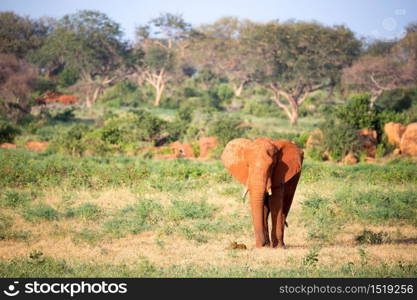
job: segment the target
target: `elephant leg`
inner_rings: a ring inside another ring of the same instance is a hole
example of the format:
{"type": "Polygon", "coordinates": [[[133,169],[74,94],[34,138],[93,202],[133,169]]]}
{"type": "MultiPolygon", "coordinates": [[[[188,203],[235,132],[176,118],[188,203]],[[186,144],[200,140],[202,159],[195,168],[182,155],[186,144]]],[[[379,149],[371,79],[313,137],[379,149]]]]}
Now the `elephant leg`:
{"type": "Polygon", "coordinates": [[[255,198],[260,200],[254,201],[255,197],[251,194],[251,203],[252,219],[254,228],[255,238],[255,243],[257,248],[263,247],[266,243],[266,239],[264,225],[264,200],[263,196],[259,195],[259,196],[255,198]]]}
{"type": "Polygon", "coordinates": [[[272,247],[285,248],[284,239],[284,228],[285,224],[284,207],[283,203],[284,197],[284,187],[275,188],[270,199],[269,204],[271,212],[272,229],[271,236],[272,243],[272,247]]]}
{"type": "Polygon", "coordinates": [[[286,221],[293,199],[298,182],[300,177],[300,173],[296,174],[291,180],[286,183],[285,182],[284,199],[284,204],[283,213],[285,217],[285,221],[286,221]]]}
{"type": "Polygon", "coordinates": [[[266,246],[270,246],[269,232],[268,227],[268,219],[270,211],[269,202],[269,195],[267,194],[265,194],[264,204],[263,209],[264,209],[263,213],[264,227],[265,245],[266,246]]]}

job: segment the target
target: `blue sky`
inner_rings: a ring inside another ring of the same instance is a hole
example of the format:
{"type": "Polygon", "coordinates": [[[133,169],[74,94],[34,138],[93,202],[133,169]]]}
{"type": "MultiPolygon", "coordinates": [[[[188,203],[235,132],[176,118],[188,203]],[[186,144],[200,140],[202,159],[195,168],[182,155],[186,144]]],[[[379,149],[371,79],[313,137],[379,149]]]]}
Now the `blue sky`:
{"type": "Polygon", "coordinates": [[[417,0],[306,0],[169,0],[35,0],[0,0],[0,11],[13,11],[21,15],[27,15],[35,18],[44,16],[61,17],[66,14],[75,12],[82,9],[92,9],[104,12],[111,18],[121,24],[127,38],[133,39],[134,28],[157,16],[162,12],[178,13],[182,14],[185,20],[194,25],[212,22],[223,16],[232,16],[250,19],[254,21],[267,21],[277,19],[282,21],[290,19],[310,21],[315,20],[327,25],[342,24],[346,25],[356,33],[358,37],[379,38],[389,39],[401,36],[406,25],[411,22],[417,22],[417,0]]]}

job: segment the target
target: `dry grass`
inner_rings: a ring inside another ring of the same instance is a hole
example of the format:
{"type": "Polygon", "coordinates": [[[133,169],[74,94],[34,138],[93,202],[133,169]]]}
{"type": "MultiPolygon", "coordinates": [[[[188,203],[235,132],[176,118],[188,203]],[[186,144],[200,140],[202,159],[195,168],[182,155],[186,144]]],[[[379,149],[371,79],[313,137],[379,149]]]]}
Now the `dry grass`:
{"type": "MultiPolygon", "coordinates": [[[[302,184],[296,194],[289,220],[289,226],[286,230],[287,250],[269,249],[255,249],[251,229],[236,233],[217,233],[210,235],[207,243],[198,243],[193,240],[189,240],[176,232],[166,235],[159,227],[136,234],[129,234],[123,237],[113,237],[106,234],[95,243],[74,240],[75,235],[81,231],[87,229],[96,232],[102,231],[102,220],[84,220],[77,218],[61,218],[56,221],[42,221],[31,223],[24,220],[17,211],[5,208],[4,213],[13,217],[14,221],[13,230],[31,230],[32,236],[26,240],[0,240],[0,259],[8,261],[20,257],[27,257],[31,251],[36,250],[43,252],[45,256],[73,261],[119,264],[127,264],[134,263],[145,257],[156,266],[167,267],[174,265],[192,265],[201,266],[214,265],[219,267],[246,266],[256,268],[268,265],[289,268],[300,263],[315,243],[308,240],[300,215],[302,200],[313,192],[319,192],[323,195],[329,195],[343,183],[329,181],[324,185],[302,184]],[[228,250],[228,245],[234,241],[245,244],[248,250],[228,250]]],[[[240,190],[236,182],[206,186],[201,190],[192,190],[183,194],[158,192],[147,189],[139,193],[126,188],[104,190],[100,192],[92,191],[61,191],[57,189],[45,191],[42,197],[34,201],[46,203],[60,210],[67,205],[76,206],[87,202],[96,204],[107,214],[112,214],[124,207],[134,204],[141,197],[154,199],[164,207],[168,206],[174,198],[190,201],[197,199],[207,199],[207,202],[218,207],[215,217],[226,216],[231,214],[250,215],[248,203],[240,202],[240,190]],[[239,192],[226,194],[222,193],[226,189],[238,190],[239,192]]],[[[348,224],[331,244],[322,244],[318,257],[320,265],[331,266],[342,266],[350,262],[361,263],[359,249],[366,249],[368,264],[395,263],[399,261],[413,264],[417,263],[417,229],[412,226],[365,226],[372,231],[387,231],[392,238],[392,243],[379,245],[356,245],[355,236],[365,228],[363,224],[348,224]]]]}

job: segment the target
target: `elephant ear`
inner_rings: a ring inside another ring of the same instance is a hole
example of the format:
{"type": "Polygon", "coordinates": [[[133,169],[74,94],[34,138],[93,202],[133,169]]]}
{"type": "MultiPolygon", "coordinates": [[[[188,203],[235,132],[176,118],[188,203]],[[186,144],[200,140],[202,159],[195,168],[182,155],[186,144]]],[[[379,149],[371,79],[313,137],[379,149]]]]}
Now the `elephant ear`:
{"type": "Polygon", "coordinates": [[[231,141],[227,144],[222,154],[221,159],[223,163],[229,172],[240,182],[246,186],[249,170],[249,165],[246,159],[246,151],[252,146],[252,142],[247,139],[238,138],[231,141]]]}
{"type": "Polygon", "coordinates": [[[302,150],[293,143],[288,141],[278,140],[273,142],[280,150],[280,154],[279,152],[277,162],[275,165],[273,176],[273,184],[279,184],[287,182],[297,174],[301,171],[303,159],[304,154],[302,150]]]}

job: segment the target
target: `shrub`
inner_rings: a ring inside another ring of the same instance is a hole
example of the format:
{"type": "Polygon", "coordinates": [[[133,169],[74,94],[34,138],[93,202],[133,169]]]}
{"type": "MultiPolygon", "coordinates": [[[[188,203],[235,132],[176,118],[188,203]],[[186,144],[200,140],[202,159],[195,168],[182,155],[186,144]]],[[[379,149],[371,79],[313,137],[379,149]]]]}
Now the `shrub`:
{"type": "Polygon", "coordinates": [[[314,148],[308,151],[307,152],[307,156],[311,158],[312,160],[321,162],[326,160],[326,158],[322,149],[314,148]]]}
{"type": "Polygon", "coordinates": [[[319,260],[319,253],[321,249],[320,247],[312,247],[306,255],[302,260],[302,266],[307,267],[316,267],[319,260]]]}
{"type": "Polygon", "coordinates": [[[8,237],[10,229],[11,228],[13,223],[11,218],[8,216],[1,214],[0,215],[0,240],[6,239],[8,237]]]}
{"type": "Polygon", "coordinates": [[[37,78],[34,83],[32,97],[39,97],[43,96],[43,94],[49,91],[52,92],[57,92],[57,84],[55,81],[41,78],[37,78]]]}
{"type": "Polygon", "coordinates": [[[248,128],[242,126],[242,120],[234,117],[230,117],[224,116],[226,117],[218,117],[213,120],[209,125],[208,135],[216,136],[219,140],[219,144],[224,145],[229,141],[236,138],[245,137],[245,133],[247,132],[248,128]]]}
{"type": "Polygon", "coordinates": [[[355,241],[359,244],[379,244],[388,243],[392,240],[389,237],[388,233],[383,231],[377,232],[377,233],[370,230],[365,229],[355,237],[355,241]]]}
{"type": "Polygon", "coordinates": [[[392,90],[384,91],[381,95],[376,101],[375,104],[383,110],[386,110],[396,112],[401,112],[408,109],[413,105],[417,105],[417,88],[416,87],[412,88],[401,88],[392,90]]]}
{"type": "Polygon", "coordinates": [[[197,107],[191,101],[187,101],[187,102],[181,104],[179,108],[176,113],[176,118],[181,121],[187,122],[191,122],[193,118],[193,115],[194,111],[197,107]]]}
{"type": "Polygon", "coordinates": [[[360,151],[360,142],[357,136],[357,129],[351,126],[352,124],[331,120],[324,123],[321,127],[323,133],[324,139],[323,146],[329,153],[332,159],[339,160],[344,157],[347,153],[352,152],[356,154],[360,151]]]}
{"type": "Polygon", "coordinates": [[[0,205],[6,207],[11,207],[13,208],[26,205],[27,204],[36,197],[33,193],[24,191],[14,190],[9,190],[4,192],[0,199],[0,205]]]}
{"type": "Polygon", "coordinates": [[[214,213],[217,209],[215,206],[211,205],[204,201],[194,202],[187,201],[183,200],[172,200],[172,207],[169,209],[168,214],[171,219],[177,221],[184,219],[200,219],[209,218],[213,217],[214,213]]]}
{"type": "Polygon", "coordinates": [[[308,139],[310,135],[308,132],[305,132],[300,134],[295,138],[293,140],[296,145],[301,148],[304,148],[308,139]]]}
{"type": "Polygon", "coordinates": [[[278,106],[274,104],[270,98],[264,97],[257,97],[254,99],[248,100],[243,103],[245,103],[242,112],[251,115],[259,117],[283,117],[283,111],[277,107],[278,106]]]}
{"type": "Polygon", "coordinates": [[[16,231],[12,230],[13,225],[13,221],[11,217],[4,215],[0,213],[0,242],[1,240],[10,239],[21,239],[25,240],[31,236],[31,232],[27,231],[16,231]]]}
{"type": "Polygon", "coordinates": [[[229,84],[224,83],[220,83],[216,88],[216,93],[218,98],[222,101],[226,101],[230,99],[234,96],[234,92],[229,86],[229,84]]]}
{"type": "Polygon", "coordinates": [[[50,221],[57,220],[59,215],[57,210],[46,204],[39,203],[39,204],[34,205],[24,210],[23,211],[23,218],[28,221],[31,222],[35,222],[42,219],[50,221]]]}
{"type": "Polygon", "coordinates": [[[103,94],[98,100],[104,103],[109,107],[115,107],[128,106],[137,107],[143,100],[143,96],[137,86],[129,81],[123,81],[117,83],[113,86],[105,90],[103,94]]]}
{"type": "Polygon", "coordinates": [[[10,123],[6,121],[0,120],[0,143],[9,143],[13,142],[14,138],[21,132],[20,129],[10,123]]]}
{"type": "Polygon", "coordinates": [[[63,71],[59,73],[58,77],[58,81],[62,87],[68,87],[75,84],[79,78],[80,76],[79,71],[75,69],[69,67],[65,67],[63,71]]]}
{"type": "Polygon", "coordinates": [[[403,112],[402,111],[402,115],[404,116],[404,124],[409,124],[415,122],[417,122],[417,104],[416,104],[409,109],[403,112]]]}
{"type": "Polygon", "coordinates": [[[113,217],[106,221],[103,225],[105,230],[110,233],[118,237],[124,236],[128,234],[137,234],[149,228],[154,224],[158,223],[160,216],[161,206],[153,201],[148,199],[143,199],[136,204],[126,207],[121,210],[113,217]]]}
{"type": "Polygon", "coordinates": [[[355,129],[370,128],[376,128],[377,118],[376,112],[375,108],[370,108],[370,99],[369,95],[365,94],[357,94],[352,96],[348,99],[346,103],[337,108],[335,112],[335,116],[344,124],[348,127],[355,129]]]}
{"type": "Polygon", "coordinates": [[[389,122],[394,122],[399,123],[406,124],[406,117],[404,114],[385,110],[387,111],[382,111],[377,115],[378,127],[379,132],[382,133],[382,130],[385,124],[389,122]]]}
{"type": "Polygon", "coordinates": [[[342,224],[342,223],[337,217],[337,213],[333,202],[328,199],[317,196],[313,196],[303,201],[302,205],[302,209],[303,221],[307,231],[308,238],[323,241],[332,241],[339,230],[342,224]]]}
{"type": "Polygon", "coordinates": [[[200,244],[209,242],[208,241],[208,237],[201,232],[190,226],[185,225],[181,225],[175,230],[178,232],[184,237],[189,240],[193,240],[200,244]]]}
{"type": "Polygon", "coordinates": [[[134,110],[118,116],[113,116],[106,120],[103,127],[101,129],[101,134],[102,140],[111,144],[123,144],[141,141],[153,141],[162,136],[162,131],[166,128],[167,122],[148,112],[143,110],[134,110]]]}
{"type": "Polygon", "coordinates": [[[75,156],[82,156],[87,147],[87,146],[83,139],[88,133],[92,131],[92,128],[85,124],[76,124],[67,129],[64,133],[52,142],[58,151],[63,153],[68,154],[75,156]]]}
{"type": "Polygon", "coordinates": [[[417,218],[415,211],[417,208],[417,192],[412,190],[402,191],[389,191],[371,190],[361,193],[362,192],[350,193],[341,193],[336,196],[337,201],[341,203],[349,203],[345,206],[347,210],[359,218],[371,222],[378,224],[383,224],[387,221],[391,221],[396,223],[403,221],[410,223],[417,227],[417,218]]]}
{"type": "Polygon", "coordinates": [[[88,228],[83,228],[82,230],[74,234],[72,240],[75,244],[76,243],[84,242],[90,245],[94,246],[103,239],[104,235],[104,233],[97,231],[92,230],[88,228]]]}
{"type": "Polygon", "coordinates": [[[49,109],[46,113],[48,118],[53,119],[51,120],[58,121],[67,122],[73,120],[75,117],[75,113],[74,115],[75,108],[73,107],[64,107],[66,108],[53,109],[49,109]]]}
{"type": "Polygon", "coordinates": [[[95,204],[87,202],[75,208],[71,208],[66,212],[65,216],[68,217],[78,217],[89,220],[95,220],[99,218],[102,214],[103,212],[101,208],[95,204]]]}

